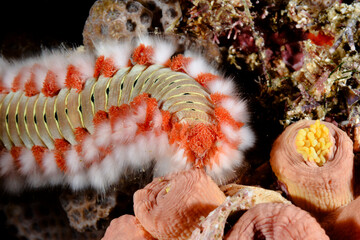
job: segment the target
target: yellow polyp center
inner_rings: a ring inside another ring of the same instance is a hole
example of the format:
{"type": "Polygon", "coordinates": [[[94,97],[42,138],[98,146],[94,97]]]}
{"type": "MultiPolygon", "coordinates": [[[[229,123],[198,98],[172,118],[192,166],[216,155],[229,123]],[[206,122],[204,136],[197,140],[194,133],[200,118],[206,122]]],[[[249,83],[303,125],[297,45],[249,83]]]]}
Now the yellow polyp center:
{"type": "Polygon", "coordinates": [[[323,166],[327,160],[328,155],[332,146],[332,143],[330,137],[329,130],[323,123],[322,125],[318,119],[314,124],[310,125],[309,128],[304,128],[299,130],[297,134],[295,142],[296,148],[298,153],[302,154],[304,160],[307,161],[314,162],[319,166],[323,166]]]}

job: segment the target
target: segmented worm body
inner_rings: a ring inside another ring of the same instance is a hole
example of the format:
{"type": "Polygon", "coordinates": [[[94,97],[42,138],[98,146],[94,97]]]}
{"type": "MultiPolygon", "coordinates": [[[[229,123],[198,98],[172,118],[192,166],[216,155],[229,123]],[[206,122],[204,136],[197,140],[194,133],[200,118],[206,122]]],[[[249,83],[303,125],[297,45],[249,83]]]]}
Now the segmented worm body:
{"type": "Polygon", "coordinates": [[[46,52],[40,56],[12,64],[2,60],[0,70],[0,135],[2,147],[0,158],[0,173],[8,190],[17,190],[27,186],[37,187],[60,184],[70,185],[74,190],[90,186],[102,190],[115,183],[127,169],[143,169],[155,160],[155,175],[161,175],[193,166],[204,167],[211,176],[219,182],[227,180],[242,160],[242,152],[253,144],[253,134],[247,125],[248,117],[245,102],[237,98],[231,81],[221,76],[205,62],[201,56],[188,51],[182,54],[174,55],[175,47],[173,41],[144,37],[136,42],[108,43],[97,44],[96,53],[89,53],[79,50],[46,52]]]}

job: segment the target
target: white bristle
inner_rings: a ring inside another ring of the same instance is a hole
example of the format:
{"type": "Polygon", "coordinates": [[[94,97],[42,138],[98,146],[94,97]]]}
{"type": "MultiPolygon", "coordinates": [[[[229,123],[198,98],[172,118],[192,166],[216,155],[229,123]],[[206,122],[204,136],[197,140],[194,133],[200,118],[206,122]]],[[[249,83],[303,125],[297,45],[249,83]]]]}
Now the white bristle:
{"type": "Polygon", "coordinates": [[[42,162],[44,170],[44,174],[48,176],[51,176],[59,174],[60,170],[59,170],[55,160],[55,157],[53,152],[48,151],[46,152],[45,152],[43,157],[42,162]]]}
{"type": "Polygon", "coordinates": [[[241,143],[239,147],[239,150],[243,151],[247,150],[252,147],[254,146],[256,140],[255,136],[253,132],[250,128],[249,126],[244,126],[239,130],[241,138],[241,143]]]}
{"type": "Polygon", "coordinates": [[[165,64],[171,57],[175,52],[176,50],[176,45],[175,45],[170,41],[164,39],[153,37],[146,36],[142,36],[137,39],[135,46],[140,46],[138,45],[143,44],[148,47],[152,47],[154,51],[154,53],[152,59],[152,63],[155,64],[165,64]]]}
{"type": "Polygon", "coordinates": [[[35,159],[31,150],[24,148],[23,148],[18,159],[20,163],[20,172],[24,175],[30,175],[36,170],[37,166],[35,159]]]}
{"type": "Polygon", "coordinates": [[[105,192],[105,190],[108,186],[105,175],[106,174],[102,171],[104,170],[100,168],[98,163],[93,163],[88,170],[89,177],[89,181],[92,187],[101,192],[105,192]]]}
{"type": "Polygon", "coordinates": [[[229,141],[234,142],[239,142],[241,140],[241,136],[239,130],[234,129],[231,125],[226,124],[222,124],[221,127],[221,132],[226,136],[229,141]]]}
{"type": "Polygon", "coordinates": [[[65,152],[65,159],[67,168],[70,174],[75,174],[83,169],[83,163],[78,154],[74,148],[71,149],[65,152]]]}
{"type": "Polygon", "coordinates": [[[8,69],[10,65],[10,63],[5,59],[0,56],[0,76],[3,76],[6,72],[8,69]]]}
{"type": "Polygon", "coordinates": [[[111,136],[112,141],[120,143],[127,143],[133,141],[133,140],[135,137],[138,126],[137,126],[136,122],[130,120],[130,118],[129,118],[124,121],[120,120],[116,123],[114,129],[113,128],[113,133],[111,136]]]}
{"type": "Polygon", "coordinates": [[[225,108],[235,120],[240,122],[247,123],[249,120],[249,115],[245,101],[241,100],[237,100],[233,98],[226,98],[221,101],[221,106],[225,108]]]}
{"type": "Polygon", "coordinates": [[[148,143],[147,139],[143,136],[138,136],[135,141],[135,142],[131,144],[127,144],[126,149],[125,155],[129,162],[128,161],[129,166],[133,169],[138,169],[138,168],[142,169],[144,165],[145,166],[148,165],[151,160],[152,160],[151,155],[151,153],[147,147],[148,143]]]}
{"type": "Polygon", "coordinates": [[[95,57],[92,55],[88,53],[76,51],[68,57],[68,61],[70,65],[71,63],[81,74],[84,81],[89,78],[93,76],[95,64],[95,57]]]}
{"type": "Polygon", "coordinates": [[[189,51],[186,51],[184,54],[185,57],[190,57],[191,59],[190,63],[186,66],[186,71],[191,77],[196,78],[199,74],[204,73],[212,73],[210,74],[218,75],[216,72],[203,57],[197,54],[195,54],[189,51]]]}
{"type": "Polygon", "coordinates": [[[157,159],[156,164],[154,170],[154,177],[164,176],[164,175],[182,170],[184,170],[190,167],[190,164],[187,163],[187,158],[184,153],[184,149],[179,148],[181,149],[175,150],[174,149],[171,151],[171,155],[166,155],[157,159]]]}
{"type": "Polygon", "coordinates": [[[111,154],[109,154],[102,160],[99,166],[102,170],[103,173],[105,173],[105,178],[108,185],[116,184],[119,179],[119,177],[123,174],[124,168],[122,168],[122,166],[116,163],[115,162],[114,156],[111,154]]]}
{"type": "Polygon", "coordinates": [[[231,80],[227,79],[216,79],[214,80],[209,82],[208,85],[207,85],[211,93],[220,93],[225,95],[234,96],[236,92],[236,88],[234,84],[231,80]]]}
{"type": "Polygon", "coordinates": [[[223,184],[227,182],[229,180],[236,176],[236,172],[235,170],[236,168],[241,166],[243,162],[243,156],[242,152],[238,151],[227,144],[223,144],[222,146],[222,150],[218,153],[218,164],[214,164],[211,168],[207,167],[206,169],[208,174],[219,184],[223,184]]]}
{"type": "Polygon", "coordinates": [[[129,161],[133,160],[131,159],[127,159],[127,157],[124,153],[125,150],[126,152],[127,147],[123,145],[120,145],[114,149],[112,153],[111,153],[114,164],[114,169],[117,169],[120,175],[129,165],[129,161]]]}
{"type": "Polygon", "coordinates": [[[165,64],[175,52],[176,51],[176,47],[172,43],[165,40],[158,40],[155,42],[154,49],[154,55],[153,60],[155,64],[165,64]]]}
{"type": "Polygon", "coordinates": [[[41,88],[43,87],[43,83],[46,77],[48,70],[45,66],[41,65],[39,65],[37,66],[32,68],[32,73],[34,76],[34,82],[36,86],[36,88],[40,93],[41,88]]]}
{"type": "Polygon", "coordinates": [[[0,156],[1,161],[0,162],[0,176],[4,176],[4,175],[8,174],[14,170],[14,161],[12,155],[8,152],[2,152],[0,156]]]}
{"type": "Polygon", "coordinates": [[[25,83],[26,80],[30,78],[31,72],[30,74],[29,66],[24,64],[25,63],[20,63],[16,65],[14,64],[9,65],[9,66],[6,72],[3,74],[2,79],[2,85],[7,89],[11,89],[14,81],[15,79],[18,75],[21,70],[21,72],[23,74],[20,75],[19,82],[19,87],[23,89],[23,87],[25,83]]]}
{"type": "Polygon", "coordinates": [[[95,134],[95,144],[100,147],[107,147],[111,142],[111,138],[112,130],[109,122],[104,122],[97,126],[97,130],[95,134]]]}
{"type": "Polygon", "coordinates": [[[130,42],[124,42],[109,41],[105,42],[95,43],[95,47],[97,55],[98,56],[103,56],[107,58],[111,58],[114,61],[115,67],[120,68],[127,66],[129,60],[131,56],[133,48],[130,42]]]}
{"type": "MultiPolygon", "coordinates": [[[[56,83],[60,88],[64,88],[65,86],[65,81],[67,72],[67,68],[68,64],[67,59],[65,55],[65,51],[60,49],[58,50],[50,51],[46,51],[40,59],[39,62],[46,70],[46,74],[50,71],[54,73],[56,77],[56,83]]],[[[41,80],[44,82],[45,78],[41,80]]]]}
{"type": "Polygon", "coordinates": [[[87,171],[83,170],[79,171],[75,172],[77,173],[71,174],[67,174],[66,176],[66,180],[73,191],[76,191],[81,190],[87,187],[89,187],[89,177],[87,173],[87,171]]]}
{"type": "Polygon", "coordinates": [[[90,163],[97,159],[99,155],[99,150],[96,145],[95,143],[95,139],[91,136],[87,136],[89,137],[86,137],[82,144],[83,146],[83,158],[86,163],[90,163]]]}

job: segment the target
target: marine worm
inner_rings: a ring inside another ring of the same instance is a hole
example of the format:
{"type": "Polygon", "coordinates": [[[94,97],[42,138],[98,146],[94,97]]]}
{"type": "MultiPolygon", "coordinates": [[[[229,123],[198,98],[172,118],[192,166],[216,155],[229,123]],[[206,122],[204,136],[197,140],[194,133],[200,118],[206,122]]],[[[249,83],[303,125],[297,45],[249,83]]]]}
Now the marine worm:
{"type": "Polygon", "coordinates": [[[159,176],[193,167],[203,168],[218,183],[225,182],[235,175],[235,169],[243,162],[243,152],[254,144],[254,135],[249,126],[249,116],[245,101],[239,97],[233,82],[228,78],[223,76],[203,59],[200,54],[187,50],[182,54],[175,54],[176,44],[173,40],[144,36],[132,41],[96,43],[94,52],[89,52],[79,49],[46,51],[39,56],[17,62],[9,62],[0,58],[0,175],[8,190],[17,191],[27,187],[37,187],[57,185],[69,186],[74,190],[91,187],[102,191],[119,180],[128,169],[137,170],[145,169],[154,163],[154,175],[159,176]]]}

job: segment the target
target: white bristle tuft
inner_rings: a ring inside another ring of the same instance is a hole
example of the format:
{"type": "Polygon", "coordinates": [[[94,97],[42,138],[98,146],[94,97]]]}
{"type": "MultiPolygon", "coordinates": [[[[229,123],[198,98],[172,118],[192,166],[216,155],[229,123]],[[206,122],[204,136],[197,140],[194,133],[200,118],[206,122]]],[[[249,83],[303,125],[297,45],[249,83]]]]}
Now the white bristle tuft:
{"type": "Polygon", "coordinates": [[[221,101],[221,106],[225,108],[236,121],[246,123],[249,121],[249,114],[247,110],[247,106],[244,100],[237,100],[233,98],[226,98],[221,101]]]}
{"type": "Polygon", "coordinates": [[[136,169],[140,168],[141,169],[145,166],[149,164],[149,163],[152,159],[150,153],[151,155],[151,153],[148,148],[148,143],[147,139],[143,136],[137,136],[136,140],[131,144],[127,144],[126,150],[125,154],[127,159],[129,160],[128,164],[132,169],[136,169]]]}
{"type": "Polygon", "coordinates": [[[32,69],[32,73],[34,76],[34,80],[36,87],[36,88],[40,93],[41,88],[43,87],[43,83],[46,77],[48,70],[45,66],[41,65],[37,66],[34,66],[32,69]]]}
{"type": "Polygon", "coordinates": [[[20,166],[21,166],[19,170],[24,175],[31,175],[36,170],[37,166],[35,159],[31,150],[24,148],[22,148],[19,158],[20,166]]]}
{"type": "Polygon", "coordinates": [[[121,121],[121,120],[116,123],[113,129],[113,133],[111,136],[111,140],[120,144],[125,143],[132,142],[135,137],[138,126],[137,125],[134,121],[131,121],[127,119],[126,121],[121,121]]]}
{"type": "Polygon", "coordinates": [[[163,120],[161,112],[157,109],[154,113],[154,116],[152,121],[153,125],[153,128],[155,131],[158,130],[160,131],[162,126],[162,120],[163,120]]]}
{"type": "Polygon", "coordinates": [[[44,170],[44,175],[51,176],[59,174],[60,172],[56,163],[55,157],[53,152],[48,151],[46,152],[45,152],[43,157],[42,162],[44,170]]]}
{"type": "Polygon", "coordinates": [[[0,162],[0,176],[4,176],[4,175],[8,174],[14,170],[14,161],[12,155],[8,152],[2,152],[0,156],[1,161],[0,162]]]}
{"type": "Polygon", "coordinates": [[[64,178],[64,176],[59,170],[56,174],[49,176],[50,175],[44,176],[44,181],[46,180],[47,185],[53,186],[57,186],[65,183],[64,178]]]}
{"type": "Polygon", "coordinates": [[[97,191],[101,192],[105,192],[105,189],[108,187],[107,182],[105,176],[106,172],[105,174],[101,168],[100,168],[98,163],[93,163],[95,164],[92,164],[88,171],[89,179],[89,181],[92,187],[96,189],[97,191]]]}
{"type": "Polygon", "coordinates": [[[93,55],[88,53],[76,51],[74,54],[71,54],[68,59],[69,64],[73,65],[81,74],[84,81],[87,79],[92,77],[94,72],[95,63],[95,59],[93,55]]]}
{"type": "Polygon", "coordinates": [[[17,65],[11,64],[7,70],[2,77],[2,86],[9,90],[12,88],[15,78],[19,75],[18,83],[18,85],[22,90],[27,79],[29,79],[31,74],[29,68],[29,66],[23,63],[18,63],[17,65]],[[19,73],[21,72],[22,73],[20,76],[19,73]]]}
{"type": "Polygon", "coordinates": [[[80,171],[79,171],[73,174],[67,174],[66,179],[66,180],[73,191],[76,191],[81,190],[87,187],[89,187],[89,176],[88,176],[86,171],[84,170],[80,171]]]}
{"type": "Polygon", "coordinates": [[[165,64],[171,57],[175,52],[176,50],[176,46],[172,43],[169,42],[165,40],[158,40],[155,42],[154,49],[154,55],[153,60],[155,64],[165,64]]]}
{"type": "Polygon", "coordinates": [[[156,137],[153,142],[156,148],[155,149],[155,159],[162,158],[160,157],[167,156],[171,156],[171,148],[169,142],[168,135],[165,133],[163,133],[159,135],[155,135],[156,137]]]}
{"type": "Polygon", "coordinates": [[[71,149],[65,152],[65,159],[67,168],[70,174],[75,174],[83,169],[83,164],[75,148],[71,148],[71,149]]]}
{"type": "Polygon", "coordinates": [[[119,68],[127,66],[129,59],[130,59],[133,48],[130,42],[123,42],[109,41],[107,42],[95,43],[95,49],[98,57],[99,56],[103,56],[106,58],[111,58],[114,62],[116,68],[119,68]]]}
{"type": "Polygon", "coordinates": [[[208,83],[207,85],[211,93],[220,93],[225,95],[234,96],[236,92],[236,88],[234,84],[231,80],[227,79],[228,80],[220,79],[215,79],[215,80],[208,83]]]}
{"type": "Polygon", "coordinates": [[[85,138],[82,145],[83,147],[83,158],[86,163],[90,163],[97,159],[99,155],[99,150],[96,145],[95,143],[95,139],[91,136],[89,136],[85,138]]]}
{"type": "Polygon", "coordinates": [[[46,151],[43,156],[42,160],[43,170],[43,178],[49,185],[54,186],[61,184],[63,184],[64,180],[64,176],[62,172],[59,169],[56,163],[54,153],[50,151],[46,151]]]}
{"type": "Polygon", "coordinates": [[[219,184],[223,184],[227,182],[229,180],[236,176],[236,172],[235,170],[236,168],[241,166],[243,162],[243,156],[242,152],[238,151],[239,150],[233,148],[227,144],[223,144],[221,152],[218,153],[218,164],[214,164],[211,168],[207,167],[206,172],[213,178],[215,182],[219,184]]]}
{"type": "Polygon", "coordinates": [[[126,151],[126,146],[122,145],[121,145],[117,147],[116,147],[111,154],[114,162],[114,168],[118,169],[118,171],[119,173],[124,172],[127,167],[129,166],[128,162],[132,160],[131,159],[127,159],[127,156],[125,156],[124,151],[126,151]]]}
{"type": "Polygon", "coordinates": [[[141,104],[138,108],[136,112],[137,113],[130,116],[130,120],[128,121],[132,121],[136,123],[140,123],[144,122],[146,115],[147,110],[147,106],[144,102],[143,104],[141,104]]]}
{"type": "Polygon", "coordinates": [[[205,59],[198,54],[188,51],[187,50],[184,54],[185,57],[190,57],[191,59],[190,63],[186,66],[186,71],[191,77],[196,78],[199,74],[204,73],[210,73],[215,75],[219,75],[218,74],[205,59]]]}
{"type": "Polygon", "coordinates": [[[106,182],[110,185],[117,183],[117,182],[119,179],[120,175],[122,175],[124,169],[120,167],[122,166],[120,165],[115,163],[115,160],[112,154],[109,154],[102,160],[100,166],[99,166],[102,170],[103,173],[105,173],[106,182]]]}
{"type": "MultiPolygon", "coordinates": [[[[46,74],[50,71],[54,73],[56,77],[56,83],[60,88],[64,88],[65,86],[65,82],[67,71],[67,67],[68,63],[65,54],[64,56],[64,51],[58,50],[54,50],[56,51],[46,51],[42,56],[39,62],[46,70],[46,74]]],[[[42,80],[43,81],[45,80],[45,76],[42,80]]]]}
{"type": "Polygon", "coordinates": [[[239,147],[239,150],[243,151],[247,150],[252,147],[254,146],[256,139],[254,134],[252,130],[248,126],[244,126],[239,130],[241,138],[241,143],[239,147]]]}
{"type": "Polygon", "coordinates": [[[231,125],[226,124],[222,124],[221,127],[221,131],[226,137],[226,138],[232,142],[239,142],[241,138],[239,130],[235,130],[231,125]]]}
{"type": "Polygon", "coordinates": [[[176,50],[176,45],[169,41],[164,39],[151,37],[147,36],[142,36],[137,39],[135,46],[139,46],[141,44],[152,47],[154,51],[154,54],[152,58],[152,63],[155,64],[165,64],[171,57],[175,52],[176,50]]]}
{"type": "Polygon", "coordinates": [[[187,158],[184,153],[185,153],[184,149],[179,148],[181,149],[174,150],[174,148],[171,152],[171,155],[167,156],[166,155],[156,160],[156,164],[154,170],[154,177],[164,176],[164,175],[175,172],[188,169],[191,165],[187,163],[187,158]]]}
{"type": "Polygon", "coordinates": [[[3,76],[8,69],[10,65],[10,63],[5,59],[0,56],[0,76],[3,76]]]}
{"type": "Polygon", "coordinates": [[[136,39],[135,46],[139,46],[140,44],[144,44],[145,46],[149,46],[153,47],[155,44],[155,43],[154,39],[150,37],[145,35],[146,36],[140,36],[136,39]]]}
{"type": "Polygon", "coordinates": [[[111,143],[111,139],[112,129],[109,122],[104,122],[97,126],[96,132],[95,135],[95,144],[100,147],[106,147],[111,143]]]}

